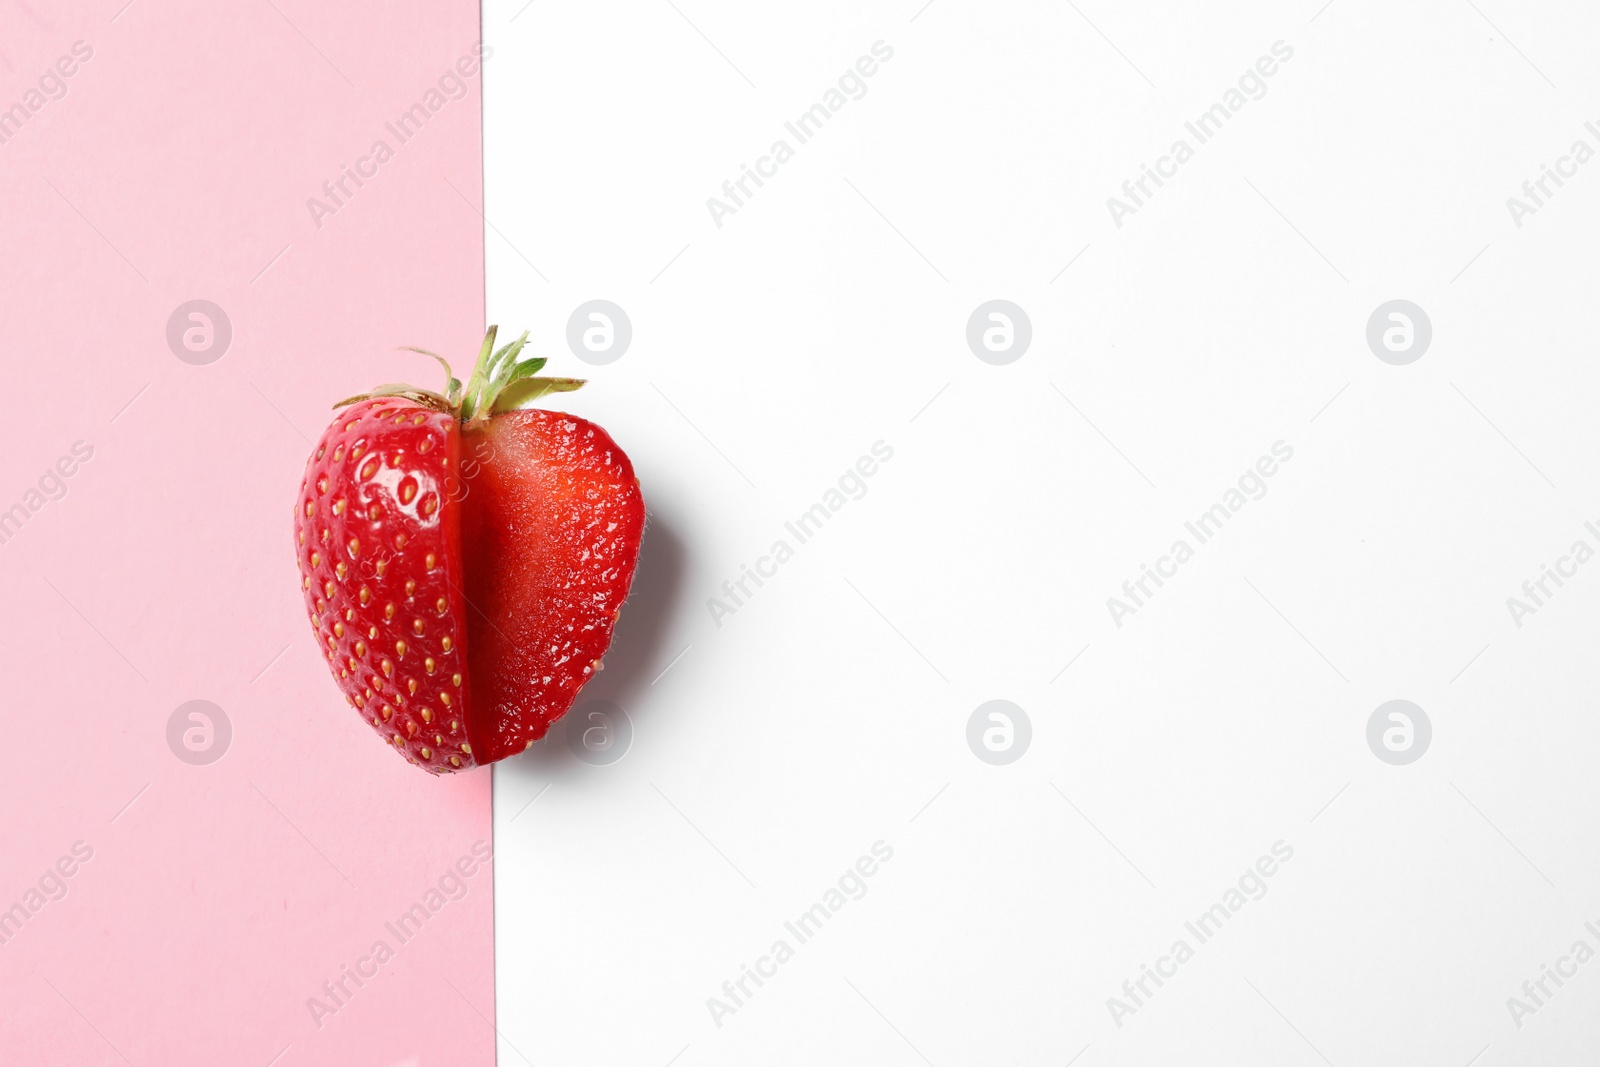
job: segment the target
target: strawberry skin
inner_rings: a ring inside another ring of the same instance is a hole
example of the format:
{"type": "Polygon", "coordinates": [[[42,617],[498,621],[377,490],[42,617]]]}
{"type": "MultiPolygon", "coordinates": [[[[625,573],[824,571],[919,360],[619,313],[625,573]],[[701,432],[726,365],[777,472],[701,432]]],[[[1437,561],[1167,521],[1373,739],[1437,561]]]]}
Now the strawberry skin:
{"type": "Polygon", "coordinates": [[[631,462],[602,427],[566,413],[529,409],[503,413],[464,433],[462,469],[464,489],[461,523],[468,601],[468,655],[477,713],[473,744],[485,763],[520,752],[544,736],[552,723],[571,708],[580,687],[598,671],[635,571],[645,520],[644,504],[631,462]]]}
{"type": "Polygon", "coordinates": [[[467,725],[471,693],[463,646],[468,636],[460,539],[460,484],[456,475],[461,439],[458,418],[395,395],[361,401],[341,411],[316,445],[305,471],[295,515],[295,542],[306,605],[318,646],[347,700],[376,731],[411,762],[437,775],[477,764],[467,725]]]}

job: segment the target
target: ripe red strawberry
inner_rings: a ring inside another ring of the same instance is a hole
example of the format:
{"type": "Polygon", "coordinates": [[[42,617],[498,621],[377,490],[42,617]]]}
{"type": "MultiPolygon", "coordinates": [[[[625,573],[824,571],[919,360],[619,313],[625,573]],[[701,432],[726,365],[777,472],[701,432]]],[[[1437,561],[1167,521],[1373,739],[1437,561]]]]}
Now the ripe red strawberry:
{"type": "Polygon", "coordinates": [[[490,763],[526,749],[570,708],[580,687],[599,669],[636,568],[645,509],[630,461],[603,429],[573,415],[514,406],[585,384],[573,379],[535,377],[545,359],[518,360],[527,336],[496,350],[491,327],[472,377],[465,386],[449,374],[444,394],[392,384],[344,402],[309,459],[295,512],[296,548],[312,630],[340,689],[359,714],[410,761],[435,774],[490,763]]]}

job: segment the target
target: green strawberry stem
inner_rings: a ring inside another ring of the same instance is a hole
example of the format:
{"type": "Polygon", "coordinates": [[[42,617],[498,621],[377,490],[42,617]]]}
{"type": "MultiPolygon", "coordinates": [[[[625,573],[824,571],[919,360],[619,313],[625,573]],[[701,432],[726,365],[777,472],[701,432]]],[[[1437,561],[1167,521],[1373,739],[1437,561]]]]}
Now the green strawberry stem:
{"type": "Polygon", "coordinates": [[[440,393],[403,383],[388,383],[334,404],[335,409],[375,397],[400,396],[432,409],[452,413],[468,427],[482,426],[494,415],[517,409],[547,394],[574,391],[587,383],[581,379],[536,376],[548,361],[544,358],[518,359],[527,342],[528,333],[524,332],[518,339],[495,349],[498,327],[491,325],[487,331],[472,374],[465,385],[455,377],[448,362],[436,353],[411,346],[402,346],[407,350],[430,356],[441,364],[446,374],[445,392],[440,393]]]}

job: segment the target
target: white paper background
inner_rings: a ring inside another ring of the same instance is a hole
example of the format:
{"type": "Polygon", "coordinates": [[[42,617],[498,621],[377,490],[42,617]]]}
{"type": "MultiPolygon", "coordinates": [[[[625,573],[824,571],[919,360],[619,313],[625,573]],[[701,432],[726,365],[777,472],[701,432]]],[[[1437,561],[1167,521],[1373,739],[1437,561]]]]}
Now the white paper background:
{"type": "Polygon", "coordinates": [[[1594,633],[1600,614],[1600,562],[1589,562],[1518,629],[1505,602],[1596,525],[1592,242],[1600,203],[1600,161],[1588,163],[1518,228],[1505,204],[1600,119],[1599,12],[1580,4],[1473,1],[1154,4],[663,0],[581,5],[515,0],[485,10],[488,312],[506,330],[528,329],[553,370],[593,380],[567,407],[606,426],[635,460],[651,515],[639,578],[604,673],[583,695],[625,708],[634,738],[619,763],[594,767],[571,755],[560,727],[539,750],[496,767],[498,1012],[502,1064],[1548,1064],[1600,1053],[1600,962],[1590,962],[1517,1026],[1506,1002],[1600,923],[1594,633]],[[1106,605],[1281,439],[1294,458],[1136,614],[1115,627],[1106,605]],[[894,456],[745,606],[716,625],[706,606],[880,439],[894,456]],[[810,942],[719,1026],[706,1003],[737,977],[878,840],[895,854],[810,942]],[[585,368],[566,349],[567,316],[593,298],[625,308],[634,338],[616,363],[585,368]],[[1391,698],[1425,708],[1434,739],[1417,763],[1391,767],[1367,748],[1367,718],[1391,698]],[[1034,733],[1020,761],[991,767],[967,748],[967,718],[991,698],[1022,706],[1034,733]],[[1432,347],[1407,367],[1380,362],[1364,339],[1375,307],[1412,300],[1432,319],[1432,347]],[[1018,362],[993,367],[967,348],[967,317],[991,298],[1022,306],[1034,338],[1018,362]],[[1184,930],[1280,839],[1294,854],[1208,945],[1184,930]],[[880,39],[894,54],[806,145],[784,130],[880,39]],[[1206,145],[1184,130],[1280,40],[1294,54],[1206,145]],[[719,229],[705,203],[781,137],[796,154],[719,229]],[[1118,229],[1105,202],[1182,137],[1196,154],[1118,229]],[[1118,1027],[1106,1002],[1182,937],[1197,954],[1118,1027]]]}

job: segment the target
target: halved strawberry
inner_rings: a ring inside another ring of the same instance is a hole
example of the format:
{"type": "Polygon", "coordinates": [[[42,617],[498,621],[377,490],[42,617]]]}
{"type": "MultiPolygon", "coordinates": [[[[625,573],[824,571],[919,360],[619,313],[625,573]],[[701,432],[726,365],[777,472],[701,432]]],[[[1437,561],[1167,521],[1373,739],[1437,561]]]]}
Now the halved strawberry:
{"type": "Polygon", "coordinates": [[[521,751],[541,737],[571,706],[578,690],[599,668],[633,577],[645,516],[637,480],[628,458],[601,427],[573,415],[536,409],[509,412],[465,433],[463,470],[466,488],[461,524],[467,576],[469,659],[480,729],[474,738],[487,762],[521,751]]]}
{"type": "Polygon", "coordinates": [[[545,359],[518,360],[527,336],[496,350],[491,326],[471,380],[464,386],[448,371],[444,394],[393,384],[344,402],[309,459],[295,513],[296,547],[308,613],[320,648],[348,702],[408,760],[435,774],[488,763],[527,748],[570,708],[579,689],[598,669],[635,571],[645,508],[630,462],[603,429],[575,416],[540,410],[516,410],[515,405],[585,384],[573,379],[535,377],[545,359]]]}

